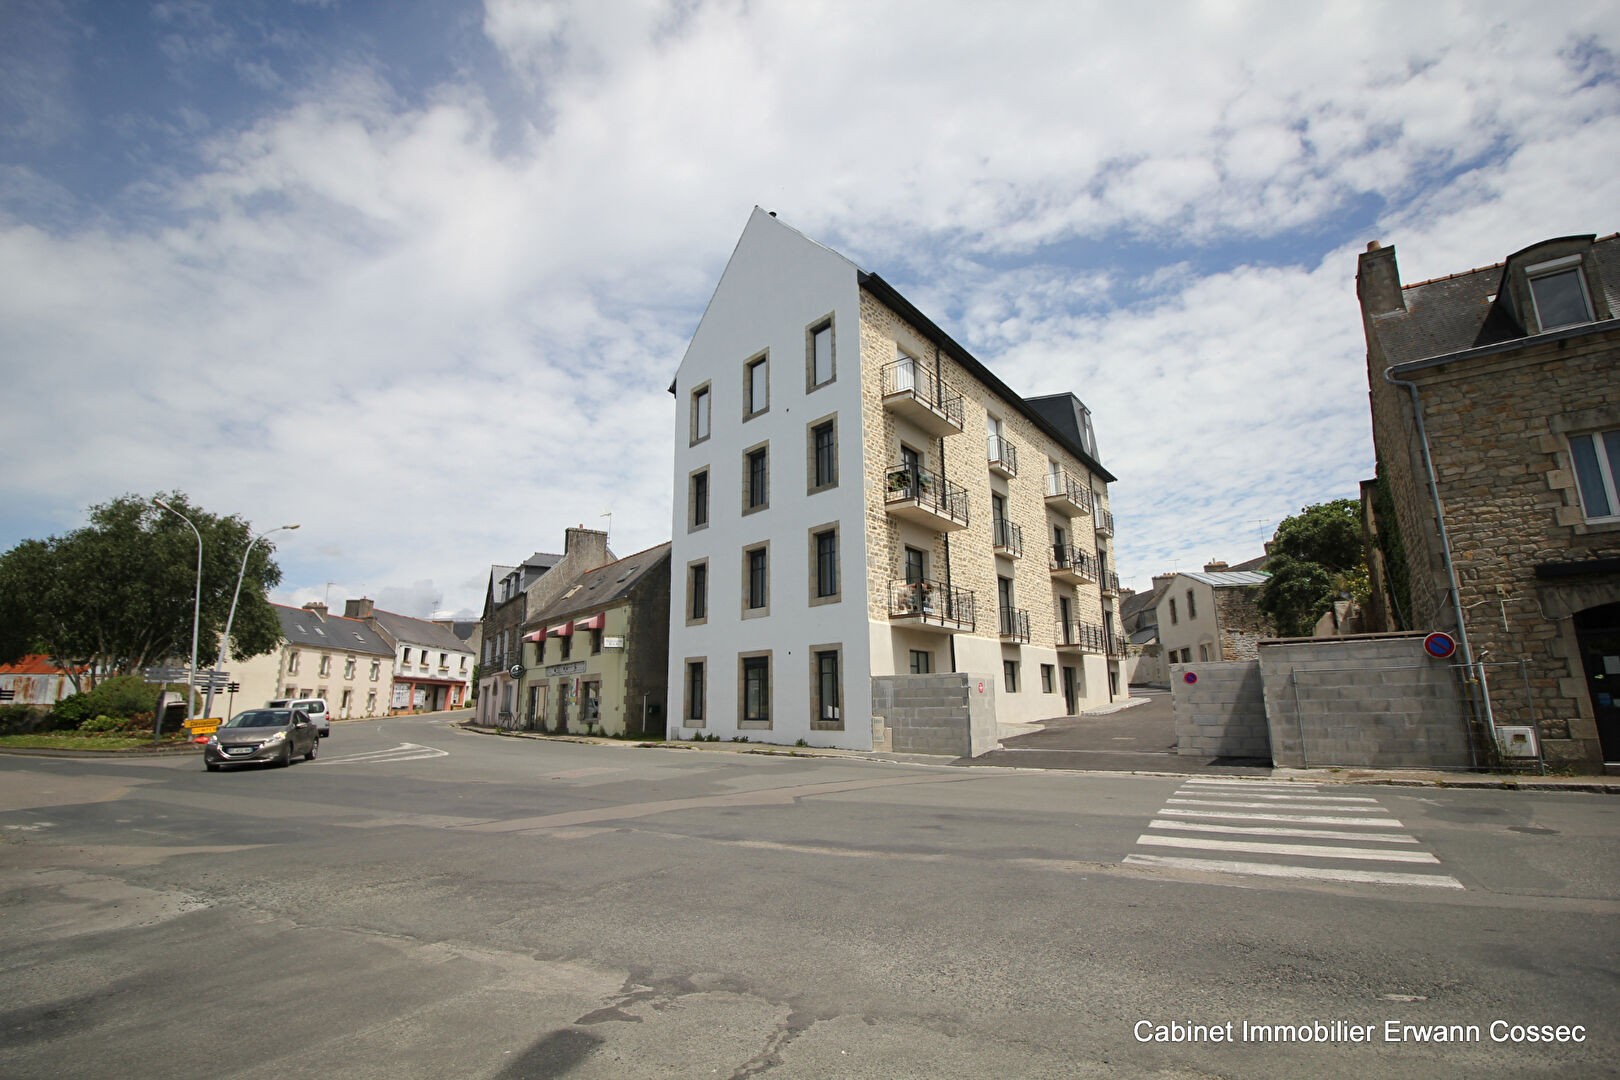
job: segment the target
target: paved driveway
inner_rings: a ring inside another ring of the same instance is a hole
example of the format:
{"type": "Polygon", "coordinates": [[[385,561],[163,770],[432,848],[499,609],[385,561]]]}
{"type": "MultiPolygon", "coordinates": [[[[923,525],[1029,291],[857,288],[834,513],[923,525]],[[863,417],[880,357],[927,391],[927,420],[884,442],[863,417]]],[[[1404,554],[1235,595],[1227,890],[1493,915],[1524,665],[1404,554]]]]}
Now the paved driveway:
{"type": "Polygon", "coordinates": [[[1131,772],[1153,772],[1222,775],[1269,775],[1271,762],[1260,759],[1185,757],[1177,755],[1170,692],[1132,689],[1132,698],[1142,698],[1142,703],[1109,711],[1041,722],[1040,729],[1003,740],[1002,749],[971,759],[972,764],[1016,767],[1131,772]]]}

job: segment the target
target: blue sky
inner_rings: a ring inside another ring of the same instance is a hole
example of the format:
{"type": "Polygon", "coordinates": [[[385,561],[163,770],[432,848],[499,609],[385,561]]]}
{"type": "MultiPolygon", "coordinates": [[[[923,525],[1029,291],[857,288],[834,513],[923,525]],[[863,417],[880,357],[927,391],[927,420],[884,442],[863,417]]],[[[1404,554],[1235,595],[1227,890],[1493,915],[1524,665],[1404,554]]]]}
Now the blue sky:
{"type": "Polygon", "coordinates": [[[1543,237],[1620,229],[1620,14],[1612,3],[1357,3],[1314,13],[1295,4],[882,3],[205,0],[7,0],[0,9],[0,345],[10,404],[0,432],[0,547],[78,527],[91,503],[178,488],[212,511],[239,513],[260,528],[301,521],[279,544],[284,602],[368,595],[397,612],[477,611],[490,565],[559,547],[564,526],[612,524],[614,548],[626,553],[668,539],[673,403],[664,390],[751,208],[757,204],[892,282],[1016,389],[1031,395],[1073,390],[1091,407],[1113,488],[1121,578],[1142,588],[1154,573],[1252,557],[1280,519],[1311,503],[1352,495],[1373,469],[1354,267],[1369,239],[1395,244],[1408,282],[1492,263],[1543,237]]]}

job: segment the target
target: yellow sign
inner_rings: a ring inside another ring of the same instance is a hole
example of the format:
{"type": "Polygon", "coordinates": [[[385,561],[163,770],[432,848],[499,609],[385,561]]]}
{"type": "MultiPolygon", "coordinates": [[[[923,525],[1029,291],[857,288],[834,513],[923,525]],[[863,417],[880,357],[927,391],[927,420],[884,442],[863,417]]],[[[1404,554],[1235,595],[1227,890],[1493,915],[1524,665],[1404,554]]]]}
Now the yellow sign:
{"type": "Polygon", "coordinates": [[[184,727],[192,736],[204,736],[214,734],[221,725],[222,721],[220,718],[195,718],[185,722],[184,727]]]}

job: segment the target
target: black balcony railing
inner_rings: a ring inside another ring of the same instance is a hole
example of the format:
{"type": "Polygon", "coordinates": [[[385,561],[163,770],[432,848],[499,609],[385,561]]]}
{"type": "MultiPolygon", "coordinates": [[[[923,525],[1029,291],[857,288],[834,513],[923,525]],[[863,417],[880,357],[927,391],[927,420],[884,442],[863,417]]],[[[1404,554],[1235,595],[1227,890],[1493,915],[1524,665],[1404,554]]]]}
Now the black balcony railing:
{"type": "Polygon", "coordinates": [[[936,377],[933,371],[915,359],[904,358],[883,367],[883,393],[886,398],[896,395],[908,395],[959,430],[963,427],[964,408],[962,396],[936,377]]]}
{"type": "Polygon", "coordinates": [[[1116,633],[1111,635],[1106,635],[1106,642],[1107,652],[1110,657],[1124,657],[1127,653],[1127,641],[1124,635],[1116,633]]]}
{"type": "Polygon", "coordinates": [[[998,469],[1009,476],[1016,476],[1018,471],[1017,450],[1015,445],[1000,435],[987,436],[987,458],[990,466],[998,469]]]}
{"type": "Polygon", "coordinates": [[[1086,652],[1102,653],[1105,649],[1105,634],[1102,627],[1078,621],[1063,622],[1059,621],[1056,625],[1056,642],[1059,647],[1078,648],[1086,652]]]}
{"type": "Polygon", "coordinates": [[[1089,513],[1092,508],[1092,499],[1089,486],[1078,479],[1066,470],[1060,469],[1046,475],[1046,498],[1062,498],[1083,513],[1089,513]]]}
{"type": "Polygon", "coordinates": [[[915,619],[926,624],[972,631],[975,625],[974,594],[969,590],[951,587],[940,581],[927,579],[915,582],[893,581],[890,588],[890,618],[915,619]]]}
{"type": "Polygon", "coordinates": [[[1096,582],[1098,570],[1096,557],[1090,553],[1071,544],[1056,544],[1051,547],[1049,568],[1054,572],[1064,572],[1083,579],[1088,582],[1096,582]]]}
{"type": "Polygon", "coordinates": [[[998,553],[1003,553],[1018,557],[1022,557],[1022,532],[1020,526],[1004,518],[994,518],[992,522],[993,536],[993,546],[998,553]]]}
{"type": "Polygon", "coordinates": [[[1031,640],[1029,614],[1027,610],[1001,608],[998,612],[1000,637],[1004,640],[1010,640],[1027,643],[1031,640]]]}
{"type": "Polygon", "coordinates": [[[1112,535],[1114,531],[1114,519],[1110,510],[1094,506],[1093,512],[1096,531],[1105,535],[1112,535]]]}
{"type": "Polygon", "coordinates": [[[890,467],[887,473],[886,504],[911,502],[941,516],[964,525],[968,523],[968,493],[966,488],[948,481],[939,475],[909,464],[898,464],[890,467]]]}
{"type": "Polygon", "coordinates": [[[1103,593],[1119,593],[1119,581],[1117,572],[1101,568],[1097,580],[1103,593]]]}

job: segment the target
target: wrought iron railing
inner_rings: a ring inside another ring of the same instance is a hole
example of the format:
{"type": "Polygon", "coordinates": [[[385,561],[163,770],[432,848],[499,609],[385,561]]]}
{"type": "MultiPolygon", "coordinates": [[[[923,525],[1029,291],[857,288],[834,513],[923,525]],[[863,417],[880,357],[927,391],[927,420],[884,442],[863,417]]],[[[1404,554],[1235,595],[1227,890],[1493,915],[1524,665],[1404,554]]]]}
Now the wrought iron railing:
{"type": "Polygon", "coordinates": [[[1007,553],[1017,557],[1022,557],[1022,532],[1020,526],[1004,518],[992,518],[993,546],[997,551],[1007,553]]]}
{"type": "Polygon", "coordinates": [[[1049,566],[1052,571],[1066,571],[1081,577],[1090,582],[1097,581],[1098,570],[1096,557],[1089,552],[1070,544],[1056,544],[1051,546],[1049,566]]]}
{"type": "Polygon", "coordinates": [[[941,581],[926,579],[914,582],[896,581],[890,583],[890,618],[917,618],[926,623],[971,631],[975,624],[975,605],[972,591],[949,586],[941,581]]]}
{"type": "Polygon", "coordinates": [[[1089,513],[1093,504],[1089,486],[1078,479],[1066,470],[1060,469],[1054,472],[1048,472],[1046,479],[1046,497],[1051,498],[1060,497],[1079,507],[1082,512],[1089,513]]]}
{"type": "Polygon", "coordinates": [[[939,475],[909,464],[903,463],[891,466],[887,473],[886,505],[901,502],[913,502],[940,515],[964,524],[968,524],[968,493],[966,488],[948,481],[939,475]]]}
{"type": "Polygon", "coordinates": [[[964,409],[962,395],[954,391],[942,380],[936,378],[934,372],[915,359],[907,358],[885,365],[883,372],[883,393],[885,397],[898,394],[908,394],[959,429],[963,426],[964,409]]]}
{"type": "Polygon", "coordinates": [[[999,624],[999,632],[1002,639],[1027,643],[1031,640],[1029,612],[1024,609],[1014,609],[1002,608],[998,610],[999,624]]]}
{"type": "Polygon", "coordinates": [[[1094,505],[1093,511],[1095,527],[1098,532],[1107,535],[1112,535],[1114,531],[1114,519],[1110,510],[1094,505]]]}
{"type": "Polygon", "coordinates": [[[1105,634],[1101,626],[1075,620],[1066,623],[1059,620],[1056,625],[1056,642],[1059,647],[1076,647],[1088,652],[1102,653],[1105,649],[1105,634]]]}
{"type": "Polygon", "coordinates": [[[989,435],[987,439],[987,458],[990,465],[999,467],[1010,475],[1016,476],[1018,469],[1016,445],[999,435],[989,435]]]}

